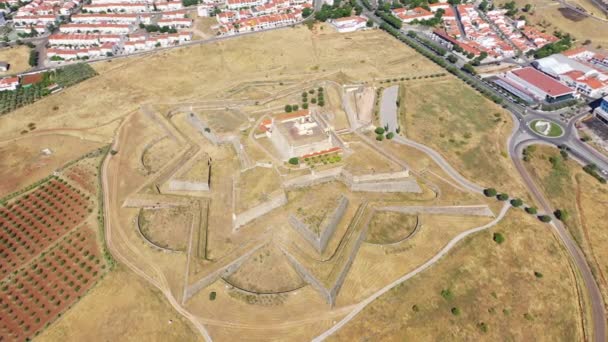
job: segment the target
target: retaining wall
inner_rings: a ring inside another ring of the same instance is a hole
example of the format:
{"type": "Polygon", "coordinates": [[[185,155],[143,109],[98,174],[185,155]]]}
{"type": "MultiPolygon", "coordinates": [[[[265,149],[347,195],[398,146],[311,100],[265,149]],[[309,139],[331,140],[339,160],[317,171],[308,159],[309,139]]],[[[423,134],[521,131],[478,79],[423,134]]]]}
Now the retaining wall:
{"type": "Polygon", "coordinates": [[[349,203],[348,199],[343,195],[339,198],[337,207],[331,215],[327,223],[321,230],[321,234],[319,235],[315,234],[309,226],[300,220],[294,215],[290,213],[288,220],[291,226],[305,238],[315,249],[319,253],[323,253],[328,243],[329,239],[333,236],[338,224],[342,218],[349,203]]]}
{"type": "Polygon", "coordinates": [[[237,229],[242,226],[271,211],[286,204],[287,202],[287,197],[284,191],[280,190],[279,193],[273,194],[269,200],[259,205],[247,210],[240,214],[235,214],[233,217],[233,229],[237,229]]]}
{"type": "Polygon", "coordinates": [[[261,244],[253,248],[226,265],[221,267],[200,279],[195,283],[187,288],[184,294],[183,302],[188,300],[202,289],[208,286],[217,280],[221,277],[227,277],[236,271],[242,264],[246,259],[266,244],[264,243],[261,244]]]}

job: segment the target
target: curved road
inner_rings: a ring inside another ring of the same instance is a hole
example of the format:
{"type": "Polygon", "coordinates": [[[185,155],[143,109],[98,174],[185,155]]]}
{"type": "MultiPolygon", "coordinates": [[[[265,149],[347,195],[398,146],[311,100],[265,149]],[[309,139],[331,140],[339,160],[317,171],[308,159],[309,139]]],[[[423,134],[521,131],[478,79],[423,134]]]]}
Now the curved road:
{"type": "MultiPolygon", "coordinates": [[[[564,225],[554,217],[550,224],[557,233],[575,264],[583,281],[590,300],[593,323],[593,336],[595,341],[605,341],[606,331],[605,308],[601,292],[599,287],[581,249],[572,237],[564,225]]],[[[540,142],[535,139],[530,139],[515,144],[514,151],[517,153],[511,157],[517,169],[536,201],[546,213],[552,216],[553,209],[541,190],[537,186],[523,165],[522,159],[517,157],[522,155],[523,149],[527,146],[540,142]]]]}

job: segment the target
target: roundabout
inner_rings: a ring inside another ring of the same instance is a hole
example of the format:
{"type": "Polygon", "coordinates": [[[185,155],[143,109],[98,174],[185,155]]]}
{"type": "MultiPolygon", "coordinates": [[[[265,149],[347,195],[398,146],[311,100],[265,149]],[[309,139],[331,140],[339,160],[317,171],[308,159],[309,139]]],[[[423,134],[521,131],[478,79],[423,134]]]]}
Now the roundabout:
{"type": "Polygon", "coordinates": [[[531,130],[535,133],[542,136],[552,138],[556,138],[560,137],[564,135],[564,131],[562,127],[558,124],[554,122],[548,120],[542,119],[535,119],[528,124],[531,130]]]}

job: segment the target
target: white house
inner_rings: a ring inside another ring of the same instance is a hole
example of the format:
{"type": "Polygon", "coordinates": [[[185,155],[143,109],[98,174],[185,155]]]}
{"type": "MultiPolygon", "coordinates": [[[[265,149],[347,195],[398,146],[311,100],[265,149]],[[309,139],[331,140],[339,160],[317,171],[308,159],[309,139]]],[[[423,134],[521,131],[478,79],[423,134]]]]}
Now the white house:
{"type": "Polygon", "coordinates": [[[19,77],[8,77],[6,78],[0,79],[0,91],[15,90],[16,90],[19,84],[19,77]]]}

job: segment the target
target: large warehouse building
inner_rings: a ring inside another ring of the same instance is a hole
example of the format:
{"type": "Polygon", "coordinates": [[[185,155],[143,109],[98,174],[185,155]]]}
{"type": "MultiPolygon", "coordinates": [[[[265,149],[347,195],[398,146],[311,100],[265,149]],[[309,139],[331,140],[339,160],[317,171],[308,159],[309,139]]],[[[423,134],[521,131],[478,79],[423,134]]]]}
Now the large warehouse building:
{"type": "Polygon", "coordinates": [[[516,96],[528,102],[541,102],[554,103],[575,98],[575,91],[549,76],[531,67],[525,67],[507,72],[498,76],[495,83],[516,96]]]}

